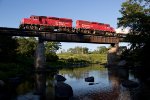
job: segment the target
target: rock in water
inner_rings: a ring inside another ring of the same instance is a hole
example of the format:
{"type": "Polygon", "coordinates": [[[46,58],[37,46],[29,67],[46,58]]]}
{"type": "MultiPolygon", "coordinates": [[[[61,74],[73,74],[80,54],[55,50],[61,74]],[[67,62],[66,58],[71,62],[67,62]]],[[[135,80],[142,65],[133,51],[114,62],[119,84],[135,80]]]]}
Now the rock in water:
{"type": "Polygon", "coordinates": [[[5,85],[4,81],[0,80],[0,85],[1,87],[5,85]]]}
{"type": "Polygon", "coordinates": [[[65,81],[66,79],[64,76],[60,75],[56,75],[54,76],[55,78],[58,82],[65,81]]]}
{"type": "Polygon", "coordinates": [[[122,82],[122,86],[126,87],[127,88],[136,88],[140,85],[138,83],[130,80],[126,80],[122,82]]]}
{"type": "Polygon", "coordinates": [[[126,63],[128,63],[124,60],[122,60],[116,65],[121,66],[126,66],[126,63]]]}
{"type": "Polygon", "coordinates": [[[85,78],[85,81],[88,82],[94,82],[94,77],[93,76],[85,78]]]}
{"type": "Polygon", "coordinates": [[[69,98],[73,96],[73,91],[71,86],[65,83],[61,82],[57,82],[57,84],[55,86],[55,94],[56,98],[69,98]]]}

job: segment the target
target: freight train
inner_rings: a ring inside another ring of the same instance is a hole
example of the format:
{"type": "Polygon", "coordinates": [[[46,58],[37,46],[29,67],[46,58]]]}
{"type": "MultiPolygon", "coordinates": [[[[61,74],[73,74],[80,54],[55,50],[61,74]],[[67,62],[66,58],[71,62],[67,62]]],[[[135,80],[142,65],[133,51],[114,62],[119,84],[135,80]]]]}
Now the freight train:
{"type": "Polygon", "coordinates": [[[76,25],[77,26],[73,27],[73,20],[69,18],[60,18],[56,17],[42,16],[36,16],[32,15],[32,16],[29,17],[31,18],[23,18],[21,21],[20,28],[23,29],[35,30],[50,31],[62,32],[75,33],[89,34],[102,35],[114,35],[115,33],[115,31],[113,27],[112,27],[108,24],[101,23],[97,22],[93,22],[82,20],[76,20],[76,25]]]}

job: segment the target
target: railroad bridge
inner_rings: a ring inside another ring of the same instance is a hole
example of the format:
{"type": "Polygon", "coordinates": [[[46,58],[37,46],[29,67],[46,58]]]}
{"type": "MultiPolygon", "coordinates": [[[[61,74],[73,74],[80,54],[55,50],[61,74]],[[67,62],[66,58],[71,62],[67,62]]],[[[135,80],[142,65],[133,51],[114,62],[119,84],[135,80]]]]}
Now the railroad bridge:
{"type": "MultiPolygon", "coordinates": [[[[123,37],[114,36],[110,36],[102,35],[103,36],[90,34],[72,33],[60,32],[41,31],[27,30],[15,28],[0,27],[0,35],[15,36],[33,37],[38,37],[39,42],[37,47],[36,54],[35,66],[37,69],[41,69],[45,68],[43,67],[45,63],[44,50],[44,41],[65,42],[74,42],[85,43],[89,43],[106,44],[115,44],[114,48],[113,46],[114,51],[109,53],[115,53],[117,49],[118,48],[118,44],[120,41],[124,41],[123,37]],[[115,47],[116,49],[114,49],[115,47]]],[[[109,64],[113,63],[111,62],[113,61],[108,61],[109,64]]],[[[107,59],[110,60],[112,59],[107,59]]]]}

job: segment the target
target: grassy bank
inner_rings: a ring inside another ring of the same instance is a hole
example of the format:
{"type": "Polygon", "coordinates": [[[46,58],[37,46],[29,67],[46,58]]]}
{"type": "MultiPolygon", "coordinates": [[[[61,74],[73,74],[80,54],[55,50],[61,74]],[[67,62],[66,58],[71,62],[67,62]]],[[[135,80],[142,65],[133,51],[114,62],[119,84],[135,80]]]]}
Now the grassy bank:
{"type": "Polygon", "coordinates": [[[71,54],[67,53],[69,54],[58,54],[59,59],[66,59],[64,60],[70,59],[83,60],[87,61],[91,63],[106,63],[107,59],[106,55],[107,57],[107,54],[71,54]]]}
{"type": "Polygon", "coordinates": [[[63,67],[79,67],[86,66],[90,64],[97,64],[106,63],[107,59],[106,54],[71,54],[68,53],[64,54],[57,54],[59,58],[59,60],[55,62],[47,62],[47,65],[50,67],[60,68],[63,67]]]}
{"type": "MultiPolygon", "coordinates": [[[[106,54],[58,54],[59,60],[57,61],[46,62],[47,68],[53,68],[57,69],[63,67],[82,67],[82,66],[84,67],[88,65],[88,64],[92,64],[96,63],[97,64],[102,63],[106,63],[107,59],[106,58],[106,54]]],[[[4,79],[4,80],[9,78],[12,77],[16,77],[20,75],[26,75],[27,73],[31,73],[34,68],[34,58],[24,57],[17,57],[16,62],[2,63],[0,63],[0,79],[4,79]]]]}

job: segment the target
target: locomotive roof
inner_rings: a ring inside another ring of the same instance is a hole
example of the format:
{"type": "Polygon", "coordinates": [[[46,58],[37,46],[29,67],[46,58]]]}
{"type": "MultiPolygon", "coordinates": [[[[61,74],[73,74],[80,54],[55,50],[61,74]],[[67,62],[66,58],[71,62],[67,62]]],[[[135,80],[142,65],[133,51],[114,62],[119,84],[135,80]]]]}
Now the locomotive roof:
{"type": "Polygon", "coordinates": [[[69,18],[59,18],[60,20],[71,21],[73,20],[69,18]]]}
{"type": "Polygon", "coordinates": [[[60,18],[56,17],[49,16],[46,18],[53,19],[58,19],[60,18]]]}
{"type": "Polygon", "coordinates": [[[76,22],[81,21],[79,22],[91,23],[90,21],[84,20],[76,20],[76,22]]]}

